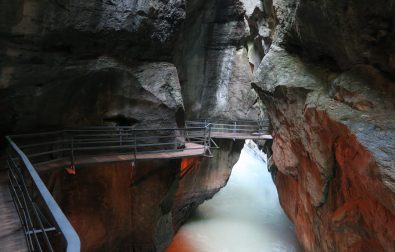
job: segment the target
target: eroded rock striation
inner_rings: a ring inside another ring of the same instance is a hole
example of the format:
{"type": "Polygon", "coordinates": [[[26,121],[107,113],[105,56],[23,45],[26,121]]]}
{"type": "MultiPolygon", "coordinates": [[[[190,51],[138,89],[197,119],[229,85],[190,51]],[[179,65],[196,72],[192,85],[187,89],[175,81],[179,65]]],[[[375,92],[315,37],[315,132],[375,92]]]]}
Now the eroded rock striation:
{"type": "Polygon", "coordinates": [[[298,238],[306,251],[393,251],[395,246],[395,85],[392,59],[395,54],[394,44],[395,5],[393,1],[372,5],[367,1],[352,2],[330,1],[280,1],[273,1],[274,14],[277,23],[272,36],[273,42],[255,74],[254,86],[268,110],[273,126],[274,142],[272,147],[274,176],[281,204],[296,226],[298,238]]]}

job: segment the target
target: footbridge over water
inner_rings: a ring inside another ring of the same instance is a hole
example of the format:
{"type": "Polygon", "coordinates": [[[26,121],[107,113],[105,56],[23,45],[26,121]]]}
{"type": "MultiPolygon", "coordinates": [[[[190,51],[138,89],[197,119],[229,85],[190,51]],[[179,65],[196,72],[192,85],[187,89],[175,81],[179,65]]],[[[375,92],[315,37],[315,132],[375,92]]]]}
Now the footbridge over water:
{"type": "Polygon", "coordinates": [[[244,140],[248,139],[257,140],[268,140],[272,139],[270,128],[270,125],[268,121],[263,122],[255,121],[238,121],[228,122],[208,120],[200,120],[186,121],[186,128],[201,127],[210,127],[210,138],[225,139],[239,139],[244,140]]]}
{"type": "MultiPolygon", "coordinates": [[[[267,129],[254,122],[235,122],[231,124],[221,123],[211,123],[207,121],[188,121],[185,128],[137,129],[130,127],[95,127],[30,134],[7,136],[8,147],[7,152],[7,160],[9,187],[14,204],[22,224],[25,240],[12,240],[13,244],[18,243],[25,244],[27,249],[22,251],[80,251],[80,241],[76,232],[64,214],[40,177],[39,172],[52,169],[65,168],[71,174],[75,173],[75,168],[81,165],[99,163],[130,162],[133,167],[138,160],[164,159],[180,159],[185,157],[202,156],[211,157],[211,148],[217,147],[213,139],[217,138],[234,139],[271,139],[267,129]]],[[[15,222],[16,215],[7,215],[4,221],[15,222]]],[[[8,203],[0,199],[0,209],[8,203]]],[[[5,248],[11,245],[6,242],[1,246],[5,248]]]]}

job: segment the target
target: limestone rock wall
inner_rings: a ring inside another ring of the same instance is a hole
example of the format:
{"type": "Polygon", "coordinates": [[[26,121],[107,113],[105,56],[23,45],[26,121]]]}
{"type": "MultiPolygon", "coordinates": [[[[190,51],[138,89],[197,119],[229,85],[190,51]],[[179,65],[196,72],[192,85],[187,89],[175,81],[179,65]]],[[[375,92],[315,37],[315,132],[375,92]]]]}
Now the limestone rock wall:
{"type": "Polygon", "coordinates": [[[124,126],[137,124],[141,127],[155,124],[160,126],[166,117],[165,122],[174,124],[177,110],[183,110],[183,104],[176,70],[173,64],[167,63],[145,63],[138,66],[128,67],[109,57],[101,57],[94,60],[85,60],[65,66],[23,65],[18,70],[22,74],[13,79],[16,83],[7,88],[8,97],[4,99],[5,107],[2,107],[4,118],[3,124],[12,127],[14,131],[38,130],[42,128],[58,128],[85,125],[119,124],[124,126]]]}
{"type": "Polygon", "coordinates": [[[9,133],[84,125],[96,125],[109,124],[147,126],[153,127],[162,125],[175,126],[177,117],[183,118],[183,102],[176,68],[170,61],[172,53],[172,47],[181,24],[185,17],[185,1],[58,1],[0,1],[0,19],[0,111],[2,118],[0,122],[0,136],[9,133]]]}
{"type": "MultiPolygon", "coordinates": [[[[250,65],[250,60],[260,53],[251,54],[247,45],[252,33],[248,24],[244,1],[232,0],[233,1],[223,0],[208,1],[188,0],[186,6],[186,19],[182,27],[174,53],[174,62],[177,67],[182,88],[187,118],[207,118],[231,120],[254,119],[263,116],[256,93],[250,87],[253,70],[250,65]]],[[[254,58],[256,62],[261,60],[254,58]]],[[[253,40],[250,46],[253,47],[253,40]]]]}
{"type": "Polygon", "coordinates": [[[256,93],[251,89],[252,72],[257,68],[266,48],[270,45],[270,28],[273,21],[268,22],[263,17],[270,15],[270,8],[258,1],[233,1],[217,0],[213,1],[179,0],[164,1],[158,0],[143,1],[135,0],[72,1],[60,0],[37,1],[29,0],[9,2],[1,0],[0,47],[0,109],[3,119],[0,123],[0,134],[50,128],[110,123],[132,125],[147,120],[142,126],[155,124],[164,119],[173,125],[175,120],[182,121],[185,109],[187,118],[253,119],[263,114],[256,93]],[[145,71],[144,76],[138,76],[140,71],[145,71]],[[116,100],[119,95],[119,102],[109,102],[116,100]]]}
{"type": "Polygon", "coordinates": [[[349,2],[339,1],[295,1],[279,0],[273,2],[273,15],[277,23],[271,33],[272,44],[254,76],[254,86],[268,110],[273,127],[274,140],[272,148],[274,177],[282,206],[296,226],[298,238],[306,251],[392,251],[395,247],[395,127],[395,86],[393,65],[395,12],[393,0],[373,4],[368,1],[349,2]]]}
{"type": "MultiPolygon", "coordinates": [[[[250,85],[252,74],[244,41],[248,33],[244,18],[244,10],[241,1],[149,0],[110,0],[94,1],[56,0],[38,1],[30,0],[12,1],[0,0],[0,136],[15,132],[20,133],[72,127],[98,125],[129,125],[141,128],[174,127],[184,125],[185,109],[189,118],[202,116],[209,117],[211,108],[216,108],[215,116],[230,119],[247,118],[258,113],[257,98],[250,85]],[[197,111],[192,100],[200,102],[209,97],[197,111]],[[193,35],[198,33],[201,28],[203,36],[199,41],[193,35]],[[200,87],[209,83],[211,87],[203,92],[200,87]],[[221,86],[219,96],[214,95],[219,82],[221,86]],[[204,57],[200,60],[194,58],[202,53],[204,57]]],[[[132,170],[130,164],[117,164],[77,167],[77,176],[69,176],[62,170],[42,174],[56,198],[80,235],[84,251],[99,251],[141,249],[154,248],[161,252],[171,240],[173,233],[199,204],[212,196],[225,184],[241,149],[241,144],[225,140],[222,150],[216,151],[215,159],[202,159],[191,172],[184,175],[180,172],[181,160],[176,161],[138,162],[136,170],[132,170]]]]}

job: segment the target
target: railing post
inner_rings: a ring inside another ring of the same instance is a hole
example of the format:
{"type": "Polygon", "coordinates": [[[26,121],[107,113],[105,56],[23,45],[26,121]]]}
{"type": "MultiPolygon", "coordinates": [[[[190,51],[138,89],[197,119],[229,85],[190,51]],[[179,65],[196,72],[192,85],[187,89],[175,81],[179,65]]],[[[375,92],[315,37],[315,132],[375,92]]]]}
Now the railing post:
{"type": "Polygon", "coordinates": [[[213,125],[209,124],[208,127],[209,128],[208,131],[208,147],[210,150],[211,146],[211,126],[213,125]]]}
{"type": "Polygon", "coordinates": [[[75,171],[75,167],[74,152],[74,140],[73,136],[71,136],[71,140],[70,145],[71,143],[70,150],[71,154],[70,158],[71,166],[70,164],[70,168],[74,173],[75,171]]]}
{"type": "Polygon", "coordinates": [[[134,157],[133,166],[134,168],[136,164],[137,148],[137,142],[136,135],[136,131],[133,130],[134,144],[134,157]]]}
{"type": "Polygon", "coordinates": [[[234,134],[236,134],[236,132],[237,122],[235,120],[234,125],[234,134]]]}
{"type": "MultiPolygon", "coordinates": [[[[122,147],[122,130],[119,126],[119,133],[120,147],[121,147],[122,147]]],[[[121,148],[120,149],[120,153],[121,152],[121,148]]]]}
{"type": "Polygon", "coordinates": [[[205,121],[204,133],[203,131],[204,145],[204,151],[208,150],[207,149],[207,144],[206,131],[207,125],[206,127],[206,123],[205,121]]]}

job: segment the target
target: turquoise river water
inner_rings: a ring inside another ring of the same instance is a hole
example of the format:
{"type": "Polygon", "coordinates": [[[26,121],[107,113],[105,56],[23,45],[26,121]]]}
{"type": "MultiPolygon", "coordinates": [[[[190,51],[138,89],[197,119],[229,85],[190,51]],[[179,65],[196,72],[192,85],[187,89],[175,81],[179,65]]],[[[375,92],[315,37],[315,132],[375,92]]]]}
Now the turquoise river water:
{"type": "Polygon", "coordinates": [[[227,185],[211,199],[199,206],[195,214],[189,222],[183,225],[175,237],[167,252],[264,252],[301,251],[295,236],[294,226],[288,219],[280,206],[276,189],[266,165],[265,158],[256,151],[245,145],[239,160],[234,167],[227,185]]]}

